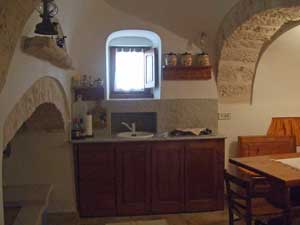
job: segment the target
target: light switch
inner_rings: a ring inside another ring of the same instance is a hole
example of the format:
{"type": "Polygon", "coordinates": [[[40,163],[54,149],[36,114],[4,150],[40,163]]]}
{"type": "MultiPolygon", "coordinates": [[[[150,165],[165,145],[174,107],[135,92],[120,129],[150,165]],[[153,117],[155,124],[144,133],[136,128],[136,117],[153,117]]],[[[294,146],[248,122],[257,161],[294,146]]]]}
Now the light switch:
{"type": "Polygon", "coordinates": [[[218,119],[221,120],[231,120],[231,113],[219,113],[218,115],[218,119]]]}

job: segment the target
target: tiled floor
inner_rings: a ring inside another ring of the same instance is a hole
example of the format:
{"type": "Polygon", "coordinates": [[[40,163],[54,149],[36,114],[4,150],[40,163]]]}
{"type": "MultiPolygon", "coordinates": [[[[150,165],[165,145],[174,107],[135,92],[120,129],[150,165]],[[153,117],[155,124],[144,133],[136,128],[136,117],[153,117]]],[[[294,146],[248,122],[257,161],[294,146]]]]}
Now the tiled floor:
{"type": "Polygon", "coordinates": [[[164,219],[167,221],[168,225],[228,225],[227,218],[227,213],[223,211],[219,211],[217,212],[201,213],[179,214],[157,215],[144,216],[126,217],[122,217],[88,218],[81,218],[79,219],[76,215],[72,214],[53,214],[49,215],[48,221],[48,225],[104,225],[110,223],[115,223],[133,221],[147,220],[164,219]]]}
{"type": "Polygon", "coordinates": [[[14,222],[17,216],[21,209],[21,207],[5,207],[4,210],[4,215],[5,215],[4,219],[6,223],[4,224],[7,225],[12,225],[14,222]]]}
{"type": "MultiPolygon", "coordinates": [[[[125,222],[131,222],[144,220],[148,221],[149,220],[154,220],[163,219],[167,221],[168,225],[228,225],[228,218],[227,211],[219,211],[215,212],[199,213],[179,214],[157,215],[144,216],[126,217],[115,217],[93,218],[80,218],[75,214],[50,214],[48,217],[48,225],[104,225],[114,223],[125,223],[123,224],[115,224],[118,225],[129,225],[125,222]]],[[[293,225],[299,225],[300,221],[294,221],[293,225]]],[[[240,223],[236,223],[236,225],[245,225],[241,221],[240,223]]]]}

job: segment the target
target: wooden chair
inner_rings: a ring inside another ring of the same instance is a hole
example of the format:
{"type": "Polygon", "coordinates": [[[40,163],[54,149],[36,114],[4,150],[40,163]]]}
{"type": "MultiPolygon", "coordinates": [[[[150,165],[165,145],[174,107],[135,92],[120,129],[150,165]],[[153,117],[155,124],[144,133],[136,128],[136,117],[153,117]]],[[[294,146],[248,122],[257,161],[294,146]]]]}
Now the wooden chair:
{"type": "Polygon", "coordinates": [[[254,190],[253,192],[255,183],[243,179],[235,175],[233,175],[225,171],[224,174],[226,184],[227,194],[229,213],[229,225],[234,225],[235,221],[244,220],[246,225],[251,225],[254,221],[256,225],[268,224],[270,220],[273,221],[277,219],[281,220],[280,225],[287,225],[288,217],[284,209],[278,208],[269,203],[265,197],[257,196],[254,190]],[[237,219],[234,218],[237,217],[237,219]]]}
{"type": "MultiPolygon", "coordinates": [[[[275,154],[284,153],[292,153],[296,152],[296,140],[295,136],[238,136],[238,153],[237,151],[239,157],[245,157],[254,156],[275,154]]],[[[255,173],[245,169],[239,168],[241,175],[246,179],[253,179],[252,183],[253,182],[259,182],[255,185],[256,193],[260,193],[260,195],[264,195],[269,192],[270,188],[271,188],[269,184],[267,179],[255,173]]]]}

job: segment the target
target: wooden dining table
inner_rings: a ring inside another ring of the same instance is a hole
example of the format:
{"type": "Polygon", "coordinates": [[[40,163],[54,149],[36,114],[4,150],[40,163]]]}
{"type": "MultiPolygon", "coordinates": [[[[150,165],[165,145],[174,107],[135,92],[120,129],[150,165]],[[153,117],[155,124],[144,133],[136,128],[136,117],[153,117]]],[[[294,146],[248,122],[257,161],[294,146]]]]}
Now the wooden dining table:
{"type": "Polygon", "coordinates": [[[300,170],[289,166],[275,160],[293,158],[300,158],[300,153],[287,153],[285,154],[279,154],[259,156],[250,157],[234,158],[230,158],[229,161],[231,163],[238,166],[254,172],[276,180],[283,183],[288,187],[299,186],[300,188],[300,170]]]}
{"type": "Polygon", "coordinates": [[[259,156],[236,158],[230,158],[229,161],[232,164],[268,178],[272,186],[271,191],[271,195],[270,201],[275,204],[281,207],[285,207],[289,211],[292,216],[296,215],[297,218],[300,210],[300,197],[298,192],[296,195],[296,199],[292,199],[293,192],[299,191],[300,187],[300,170],[296,167],[291,166],[282,162],[277,160],[288,159],[294,159],[298,160],[300,157],[300,153],[289,153],[285,154],[279,154],[259,156]]]}

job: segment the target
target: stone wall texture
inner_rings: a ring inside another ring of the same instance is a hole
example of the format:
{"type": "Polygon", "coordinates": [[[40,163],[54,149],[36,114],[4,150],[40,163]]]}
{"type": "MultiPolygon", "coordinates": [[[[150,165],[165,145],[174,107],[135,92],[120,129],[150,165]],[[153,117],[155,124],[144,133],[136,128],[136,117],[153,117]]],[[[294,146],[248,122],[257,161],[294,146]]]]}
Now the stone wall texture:
{"type": "Polygon", "coordinates": [[[37,132],[43,131],[50,132],[55,132],[60,130],[64,131],[64,121],[63,117],[61,113],[56,107],[53,103],[44,103],[39,106],[32,115],[24,124],[26,129],[37,132]]]}
{"type": "Polygon", "coordinates": [[[0,49],[0,94],[6,82],[6,80],[9,66],[15,49],[19,38],[20,38],[24,27],[28,19],[34,10],[40,2],[39,0],[2,0],[0,7],[0,49]]]}
{"type": "MultiPolygon", "coordinates": [[[[299,17],[299,13],[300,0],[242,0],[233,7],[224,19],[220,27],[216,40],[215,53],[214,61],[218,85],[219,94],[221,102],[250,102],[257,63],[266,45],[279,30],[288,23],[298,21],[299,17]]],[[[0,94],[5,84],[9,67],[17,42],[21,35],[24,26],[27,20],[40,2],[40,0],[1,0],[0,5],[0,94]]]]}
{"type": "Polygon", "coordinates": [[[133,112],[137,113],[144,112],[153,112],[157,113],[157,132],[162,132],[171,131],[177,128],[209,128],[213,130],[213,132],[217,132],[218,128],[218,101],[215,99],[163,99],[159,100],[135,101],[114,100],[114,101],[103,101],[103,107],[107,109],[108,117],[108,127],[111,127],[111,113],[126,113],[133,112]]]}
{"type": "Polygon", "coordinates": [[[242,0],[228,13],[220,27],[217,39],[216,38],[217,82],[220,102],[237,103],[235,102],[251,103],[255,75],[259,59],[268,46],[277,36],[293,26],[300,23],[300,0],[242,0]]]}
{"type": "MultiPolygon", "coordinates": [[[[40,105],[47,103],[52,103],[57,109],[61,113],[61,117],[63,118],[65,130],[67,128],[70,117],[70,113],[69,110],[66,96],[62,87],[56,79],[48,77],[44,77],[34,83],[31,88],[26,91],[26,92],[19,101],[14,107],[8,116],[4,124],[3,133],[3,139],[4,147],[10,142],[17,132],[21,127],[33,114],[40,105]]],[[[53,120],[57,120],[57,113],[48,113],[46,119],[50,121],[53,120]],[[55,116],[55,118],[51,118],[51,115],[55,116]]],[[[45,115],[43,115],[45,120],[45,115]]]]}

